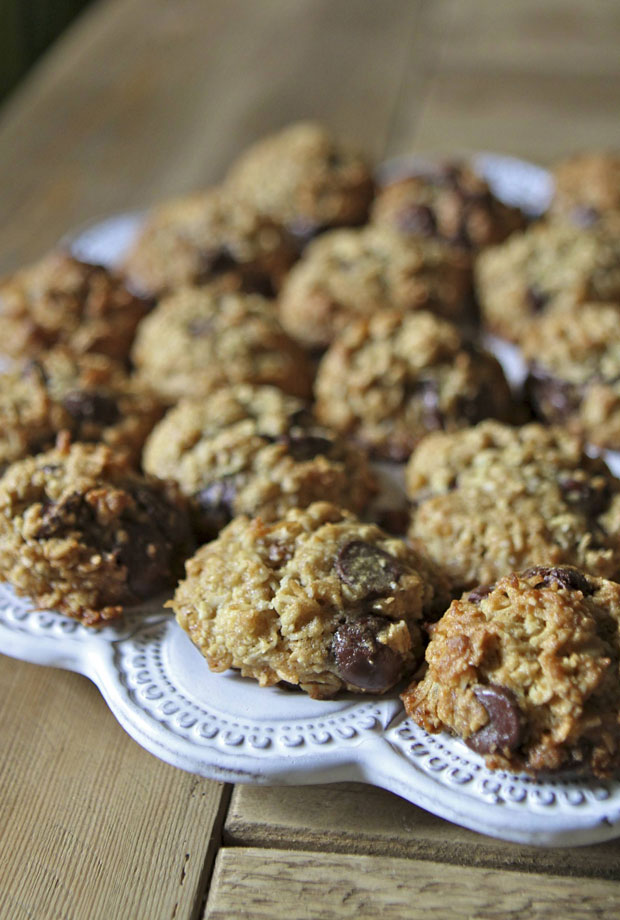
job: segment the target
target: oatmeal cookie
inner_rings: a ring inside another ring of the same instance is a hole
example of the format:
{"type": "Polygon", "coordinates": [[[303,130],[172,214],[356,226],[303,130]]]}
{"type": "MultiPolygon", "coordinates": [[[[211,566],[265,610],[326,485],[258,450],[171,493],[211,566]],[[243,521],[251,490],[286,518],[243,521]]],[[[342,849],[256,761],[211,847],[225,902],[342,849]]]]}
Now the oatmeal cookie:
{"type": "Polygon", "coordinates": [[[375,189],[370,169],[358,152],[334,139],[321,124],[301,121],[260,140],[245,151],[233,164],[228,174],[227,185],[237,195],[285,226],[302,245],[318,233],[332,227],[364,224],[375,189]]]}
{"type": "Polygon", "coordinates": [[[202,547],[187,564],[187,577],[179,586],[171,604],[179,622],[216,672],[235,667],[264,686],[284,681],[299,687],[314,698],[329,698],[342,689],[378,693],[388,690],[415,667],[422,654],[420,623],[437,601],[443,601],[441,579],[429,562],[403,541],[388,536],[375,525],[360,523],[352,514],[321,501],[304,510],[292,509],[282,520],[269,524],[242,516],[232,521],[215,541],[202,547]]]}
{"type": "Polygon", "coordinates": [[[64,430],[76,441],[100,441],[126,454],[132,462],[138,463],[146,437],[163,413],[160,401],[146,389],[130,379],[120,363],[101,354],[74,355],[67,349],[58,347],[33,360],[26,362],[0,377],[0,472],[13,461],[52,447],[57,435],[64,430]]]}
{"type": "Polygon", "coordinates": [[[523,338],[522,348],[529,365],[529,373],[526,383],[526,395],[537,417],[549,423],[562,425],[598,447],[620,450],[620,304],[595,304],[580,305],[572,309],[554,308],[533,323],[523,338]]]}
{"type": "Polygon", "coordinates": [[[380,190],[374,202],[371,213],[371,222],[389,226],[402,233],[415,236],[438,237],[453,245],[469,250],[478,251],[487,246],[503,242],[512,232],[525,229],[525,217],[519,209],[504,204],[493,195],[486,181],[465,162],[429,164],[425,169],[390,183],[380,190]]]}
{"type": "Polygon", "coordinates": [[[601,215],[611,211],[620,211],[620,157],[618,153],[597,151],[582,153],[566,158],[555,164],[551,172],[555,182],[555,190],[550,209],[550,217],[567,219],[578,226],[589,226],[597,221],[601,215]]]}
{"type": "Polygon", "coordinates": [[[464,739],[468,746],[485,757],[489,768],[538,773],[561,770],[607,777],[620,768],[620,584],[587,575],[574,567],[538,566],[519,574],[510,574],[453,602],[440,621],[434,625],[426,656],[428,668],[423,680],[412,684],[403,696],[406,712],[422,727],[431,733],[447,730],[464,739]]]}
{"type": "Polygon", "coordinates": [[[0,283],[0,335],[3,353],[14,358],[29,358],[42,353],[56,345],[64,345],[77,354],[98,352],[120,360],[126,359],[138,324],[151,307],[150,301],[131,293],[120,276],[100,266],[79,261],[67,253],[59,251],[50,254],[34,265],[20,270],[0,283]]]}
{"type": "Polygon", "coordinates": [[[531,320],[553,306],[560,300],[571,300],[575,303],[620,301],[620,220],[612,217],[586,229],[563,223],[539,224],[482,253],[476,263],[477,289],[483,319],[490,331],[515,342],[520,342],[531,320]]]}
{"type": "Polygon", "coordinates": [[[289,334],[310,347],[321,348],[329,345],[337,333],[356,318],[372,316],[377,310],[391,308],[406,312],[424,309],[454,320],[468,319],[470,276],[468,261],[463,254],[442,241],[422,238],[407,239],[389,227],[369,226],[359,230],[338,230],[327,233],[309,245],[302,258],[290,273],[283,287],[279,301],[281,322],[289,334]]]}
{"type": "Polygon", "coordinates": [[[174,486],[133,472],[126,459],[106,446],[79,444],[67,445],[11,464],[0,480],[0,575],[20,594],[30,596],[39,607],[55,609],[88,625],[97,625],[120,616],[123,606],[151,596],[175,583],[184,559],[193,549],[186,507],[174,486]]]}
{"type": "Polygon", "coordinates": [[[423,311],[404,315],[394,311],[379,311],[371,318],[357,321],[341,332],[322,359],[316,378],[316,415],[322,423],[368,447],[376,456],[398,461],[406,460],[415,446],[426,433],[440,429],[449,431],[468,426],[490,416],[509,421],[514,415],[515,407],[501,367],[493,356],[468,342],[454,325],[423,311]]]}
{"type": "Polygon", "coordinates": [[[340,440],[335,434],[315,424],[304,402],[273,387],[243,385],[222,388],[203,400],[183,400],[155,428],[146,445],[143,460],[145,470],[160,477],[175,480],[191,503],[197,530],[206,539],[211,539],[235,515],[259,516],[265,521],[278,520],[291,507],[305,507],[320,498],[361,513],[378,488],[364,453],[340,440]]]}
{"type": "Polygon", "coordinates": [[[275,385],[287,392],[305,398],[311,394],[313,370],[303,350],[284,333],[278,321],[272,302],[258,295],[223,292],[218,287],[207,286],[199,288],[182,288],[163,300],[148,318],[141,324],[132,353],[139,378],[165,398],[174,401],[184,396],[203,397],[223,384],[250,383],[275,385]]]}
{"type": "Polygon", "coordinates": [[[127,257],[124,268],[133,286],[138,290],[160,295],[184,285],[217,282],[224,289],[241,290],[274,296],[284,276],[297,256],[296,246],[287,233],[271,219],[258,213],[252,206],[237,199],[218,187],[164,203],[154,208],[148,216],[143,230],[127,257]]]}
{"type": "Polygon", "coordinates": [[[581,441],[564,430],[534,424],[513,428],[488,420],[473,428],[450,434],[442,433],[428,435],[413,454],[406,470],[407,490],[414,504],[410,536],[421,540],[432,559],[440,560],[455,593],[482,583],[489,583],[510,572],[536,564],[575,565],[591,574],[616,580],[620,577],[620,481],[613,477],[602,459],[587,457],[581,441]]]}

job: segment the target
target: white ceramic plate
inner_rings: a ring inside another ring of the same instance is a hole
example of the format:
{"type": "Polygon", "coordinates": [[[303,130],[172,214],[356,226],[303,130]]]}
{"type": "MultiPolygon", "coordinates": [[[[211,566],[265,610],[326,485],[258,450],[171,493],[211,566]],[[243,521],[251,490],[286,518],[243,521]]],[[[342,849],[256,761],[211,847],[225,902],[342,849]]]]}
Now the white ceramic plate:
{"type": "MultiPolygon", "coordinates": [[[[277,688],[260,689],[257,684],[234,673],[211,674],[203,658],[159,602],[128,611],[122,623],[95,631],[54,612],[36,610],[5,585],[0,585],[0,651],[33,663],[71,669],[94,680],[116,718],[136,741],[160,759],[183,769],[221,781],[272,784],[320,783],[349,780],[364,781],[387,789],[440,816],[474,830],[508,840],[541,845],[570,845],[600,842],[620,835],[620,782],[544,781],[487,770],[482,759],[457,739],[442,735],[430,736],[405,717],[397,693],[382,697],[343,696],[334,701],[314,701],[302,694],[277,688]]],[[[486,154],[477,161],[500,195],[514,203],[525,203],[532,214],[543,207],[550,193],[550,177],[537,166],[486,154]]],[[[140,215],[121,215],[91,226],[73,242],[74,251],[85,259],[115,265],[135,236],[141,221],[140,215]]],[[[519,376],[518,355],[503,354],[515,381],[519,376]]],[[[384,471],[394,493],[399,493],[399,479],[384,471]]]]}

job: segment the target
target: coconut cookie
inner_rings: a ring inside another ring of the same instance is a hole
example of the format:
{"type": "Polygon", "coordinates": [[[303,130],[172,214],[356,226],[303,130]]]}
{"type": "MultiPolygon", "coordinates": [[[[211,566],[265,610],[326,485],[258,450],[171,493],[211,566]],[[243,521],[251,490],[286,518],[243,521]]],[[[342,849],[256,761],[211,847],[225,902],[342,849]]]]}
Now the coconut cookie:
{"type": "Polygon", "coordinates": [[[408,493],[414,504],[410,536],[420,540],[433,560],[440,560],[455,593],[482,583],[492,583],[505,574],[537,564],[574,565],[594,575],[615,580],[620,577],[620,481],[612,476],[602,459],[586,456],[581,441],[563,430],[534,424],[514,429],[489,420],[464,431],[429,435],[412,455],[406,473],[408,493]]]}
{"type": "Polygon", "coordinates": [[[428,668],[423,679],[413,684],[402,697],[408,714],[428,732],[449,731],[462,738],[469,747],[484,757],[489,768],[538,773],[561,770],[605,776],[613,775],[620,766],[620,584],[590,576],[573,567],[537,566],[517,575],[512,573],[453,602],[440,621],[434,625],[426,656],[428,668]]]}
{"type": "Polygon", "coordinates": [[[316,379],[316,415],[322,423],[368,447],[376,456],[398,461],[406,460],[417,443],[430,431],[454,430],[472,425],[488,416],[510,421],[516,410],[501,367],[492,355],[468,342],[454,325],[423,311],[405,315],[392,311],[380,311],[370,318],[354,322],[337,337],[323,358],[316,379]]]}
{"type": "Polygon", "coordinates": [[[538,317],[562,300],[575,303],[620,301],[620,219],[614,215],[585,230],[567,223],[537,224],[523,233],[513,235],[504,244],[485,250],[476,262],[477,290],[483,320],[490,331],[509,340],[520,342],[533,318],[538,317]]]}
{"type": "Polygon", "coordinates": [[[374,315],[378,310],[390,308],[405,312],[426,309],[453,320],[468,318],[470,282],[469,260],[464,254],[442,241],[420,237],[407,239],[389,227],[369,226],[359,230],[337,230],[326,234],[311,243],[286,280],[279,299],[280,318],[290,335],[312,348],[328,346],[338,333],[355,319],[374,315]]]}
{"type": "Polygon", "coordinates": [[[132,462],[137,463],[146,437],[163,413],[163,408],[156,397],[128,377],[121,364],[101,354],[74,355],[66,349],[58,347],[0,377],[0,472],[13,461],[50,448],[61,431],[66,431],[76,441],[101,441],[126,454],[132,462]]]}
{"type": "Polygon", "coordinates": [[[226,184],[235,194],[286,227],[302,245],[318,233],[332,227],[357,225],[365,222],[374,189],[372,174],[362,156],[355,150],[333,138],[321,124],[301,121],[262,139],[247,149],[230,167],[226,184]]]}
{"type": "Polygon", "coordinates": [[[258,295],[223,292],[215,285],[199,288],[182,288],[162,301],[140,328],[132,354],[139,378],[166,399],[174,401],[184,396],[201,397],[226,384],[248,383],[274,385],[291,394],[305,398],[311,394],[313,372],[309,360],[300,347],[285,334],[279,323],[272,302],[258,295]]]}
{"type": "Polygon", "coordinates": [[[88,625],[98,625],[119,616],[125,606],[152,596],[175,583],[184,559],[193,549],[185,504],[172,485],[136,474],[125,459],[105,446],[78,444],[65,446],[11,464],[0,481],[0,576],[14,587],[18,594],[30,596],[39,607],[55,609],[88,625]]]}
{"type": "Polygon", "coordinates": [[[466,163],[446,162],[429,165],[414,174],[389,183],[377,195],[371,211],[371,222],[389,226],[404,234],[415,236],[438,237],[453,245],[469,250],[478,251],[487,246],[501,243],[513,232],[524,229],[526,222],[523,214],[519,209],[506,205],[493,195],[486,181],[466,163]]]}
{"type": "Polygon", "coordinates": [[[222,388],[203,400],[183,400],[156,427],[146,445],[143,460],[145,470],[160,477],[175,480],[190,501],[197,529],[205,539],[211,539],[233,517],[240,514],[257,515],[266,521],[279,519],[290,507],[305,507],[321,498],[360,513],[378,489],[364,452],[342,441],[333,433],[317,425],[303,402],[272,387],[260,387],[243,384],[229,388],[222,388]]]}
{"type": "Polygon", "coordinates": [[[40,354],[57,345],[64,345],[77,354],[98,352],[120,360],[126,359],[138,324],[151,307],[151,303],[129,291],[122,277],[100,266],[85,263],[60,250],[50,254],[39,262],[17,272],[0,283],[0,350],[11,357],[30,357],[40,354]]]}
{"type": "Polygon", "coordinates": [[[272,220],[258,213],[255,208],[218,188],[214,188],[164,203],[154,208],[148,216],[144,227],[126,260],[124,268],[133,286],[139,290],[160,295],[183,285],[216,282],[224,289],[252,291],[273,296],[296,257],[296,248],[286,232],[272,220]]]}
{"type": "Polygon", "coordinates": [[[620,304],[584,304],[568,309],[556,308],[532,323],[522,342],[523,353],[529,365],[529,373],[526,382],[526,394],[536,416],[545,422],[561,425],[595,445],[615,450],[620,450],[620,304]]]}
{"type": "Polygon", "coordinates": [[[215,541],[202,547],[187,564],[187,577],[179,586],[171,604],[179,621],[215,672],[233,668],[267,686],[283,681],[299,687],[314,698],[330,698],[340,690],[384,693],[415,668],[422,654],[421,619],[444,600],[442,582],[433,566],[409,545],[382,532],[376,525],[361,523],[351,514],[323,501],[304,510],[292,509],[282,520],[269,524],[242,516],[231,522],[215,541]]]}

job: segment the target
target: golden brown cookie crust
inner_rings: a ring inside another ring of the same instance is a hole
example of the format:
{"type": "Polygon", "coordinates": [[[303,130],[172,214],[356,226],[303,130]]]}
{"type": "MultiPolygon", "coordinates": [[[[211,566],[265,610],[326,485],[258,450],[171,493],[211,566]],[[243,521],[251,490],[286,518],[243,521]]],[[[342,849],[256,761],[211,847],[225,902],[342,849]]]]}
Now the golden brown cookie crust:
{"type": "Polygon", "coordinates": [[[602,778],[616,772],[620,766],[620,584],[582,574],[577,568],[542,566],[517,575],[506,575],[495,586],[482,588],[454,602],[434,628],[426,653],[427,671],[422,681],[414,682],[402,697],[408,714],[428,732],[452,731],[485,757],[488,767],[536,773],[564,770],[592,773],[602,778]]]}
{"type": "Polygon", "coordinates": [[[323,501],[304,510],[292,509],[283,520],[268,525],[259,519],[237,518],[213,542],[202,547],[187,564],[187,577],[179,586],[171,604],[179,621],[215,671],[236,668],[265,687],[283,681],[297,686],[314,698],[328,698],[345,688],[357,691],[381,692],[394,685],[404,673],[411,673],[421,654],[419,622],[442,593],[441,580],[434,568],[405,542],[385,535],[376,525],[361,523],[351,514],[323,501]]]}

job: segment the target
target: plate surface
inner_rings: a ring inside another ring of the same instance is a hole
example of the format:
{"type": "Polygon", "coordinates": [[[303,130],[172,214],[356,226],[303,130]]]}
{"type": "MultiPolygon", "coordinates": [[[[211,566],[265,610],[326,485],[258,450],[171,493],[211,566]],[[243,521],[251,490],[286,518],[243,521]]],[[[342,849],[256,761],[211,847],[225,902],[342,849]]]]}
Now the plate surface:
{"type": "MultiPolygon", "coordinates": [[[[406,717],[396,693],[382,697],[342,696],[332,701],[314,701],[302,694],[275,688],[264,689],[235,673],[214,674],[163,605],[157,601],[128,611],[120,624],[95,631],[52,611],[36,611],[28,600],[17,597],[9,586],[0,584],[0,651],[25,661],[73,670],[93,679],[119,723],[142,747],[174,766],[220,781],[272,784],[318,783],[351,780],[368,782],[387,789],[440,816],[474,830],[511,841],[556,846],[593,843],[620,836],[620,782],[544,781],[485,769],[483,760],[457,739],[443,735],[430,736],[406,717]]],[[[484,153],[475,160],[478,167],[488,177],[497,194],[535,214],[545,208],[552,187],[548,174],[535,165],[484,153]]],[[[139,231],[141,215],[119,215],[88,227],[71,244],[79,257],[115,266],[139,231]]],[[[517,353],[502,354],[502,343],[493,344],[515,383],[522,372],[517,353]]],[[[397,477],[390,477],[389,466],[382,474],[390,478],[393,493],[401,488],[397,477]]],[[[396,163],[386,165],[392,175],[396,163]]]]}

